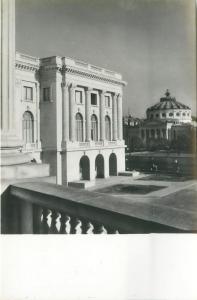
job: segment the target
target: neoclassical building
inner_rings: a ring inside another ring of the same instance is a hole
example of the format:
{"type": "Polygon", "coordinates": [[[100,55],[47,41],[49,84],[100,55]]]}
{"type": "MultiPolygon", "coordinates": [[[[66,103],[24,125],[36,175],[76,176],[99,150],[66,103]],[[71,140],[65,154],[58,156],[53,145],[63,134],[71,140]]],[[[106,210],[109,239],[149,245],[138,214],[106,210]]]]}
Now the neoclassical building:
{"type": "Polygon", "coordinates": [[[124,118],[124,136],[127,145],[131,145],[132,143],[136,143],[143,148],[148,146],[150,142],[165,141],[170,141],[175,140],[181,135],[187,135],[190,130],[192,119],[191,113],[191,109],[187,106],[179,102],[173,97],[170,94],[169,90],[167,90],[164,97],[161,97],[159,102],[150,107],[146,111],[146,119],[135,119],[135,122],[132,122],[132,118],[131,116],[124,118]]]}
{"type": "Polygon", "coordinates": [[[122,79],[120,74],[80,61],[65,57],[60,57],[56,56],[40,59],[19,53],[16,53],[16,101],[19,108],[19,112],[17,116],[19,126],[18,130],[24,143],[23,152],[31,153],[32,159],[50,164],[51,175],[57,176],[58,183],[67,183],[80,180],[94,181],[95,178],[105,178],[112,175],[116,175],[125,170],[125,146],[122,134],[122,100],[123,88],[126,84],[122,79]]]}
{"type": "Polygon", "coordinates": [[[187,124],[191,124],[191,109],[187,106],[177,101],[175,97],[171,97],[169,90],[167,90],[164,97],[161,97],[159,102],[154,105],[150,107],[146,111],[146,119],[141,124],[140,133],[142,140],[148,141],[150,139],[159,139],[164,138],[162,139],[172,140],[174,137],[174,131],[171,130],[172,126],[177,125],[187,124]]]}

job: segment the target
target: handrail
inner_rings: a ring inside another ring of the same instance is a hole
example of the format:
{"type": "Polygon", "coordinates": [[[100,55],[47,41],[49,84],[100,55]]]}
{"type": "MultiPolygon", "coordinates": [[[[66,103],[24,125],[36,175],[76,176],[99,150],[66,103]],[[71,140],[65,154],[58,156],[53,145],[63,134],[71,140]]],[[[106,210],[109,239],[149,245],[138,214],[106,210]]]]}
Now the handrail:
{"type": "Polygon", "coordinates": [[[197,225],[197,216],[190,212],[186,212],[175,208],[133,200],[106,195],[100,193],[78,190],[48,183],[43,183],[31,182],[11,185],[9,189],[9,196],[2,207],[7,206],[3,214],[4,220],[3,233],[78,233],[103,233],[139,233],[162,232],[191,232],[193,227],[197,225]],[[61,223],[59,229],[57,227],[57,222],[61,223]],[[12,218],[12,224],[9,223],[12,218]]]}

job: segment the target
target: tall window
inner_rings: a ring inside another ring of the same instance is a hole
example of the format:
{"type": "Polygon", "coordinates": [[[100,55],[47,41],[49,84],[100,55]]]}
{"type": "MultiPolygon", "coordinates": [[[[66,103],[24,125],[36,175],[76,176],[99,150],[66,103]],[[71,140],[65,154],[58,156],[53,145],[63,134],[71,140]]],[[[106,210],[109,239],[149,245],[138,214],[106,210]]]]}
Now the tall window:
{"type": "Polygon", "coordinates": [[[91,139],[95,141],[99,140],[98,139],[98,121],[96,115],[93,114],[91,118],[91,139]]]}
{"type": "Polygon", "coordinates": [[[91,105],[97,105],[97,95],[93,93],[91,93],[91,105]]]}
{"type": "Polygon", "coordinates": [[[23,115],[23,140],[26,144],[29,143],[33,143],[34,141],[34,123],[33,116],[30,112],[26,111],[23,115]]]}
{"type": "Polygon", "coordinates": [[[32,101],[33,99],[33,88],[31,87],[24,86],[24,100],[32,101]]]}
{"type": "Polygon", "coordinates": [[[105,107],[110,107],[110,96],[105,96],[105,107]]]}
{"type": "Polygon", "coordinates": [[[106,140],[111,140],[111,124],[109,116],[105,116],[105,136],[106,140]]]}
{"type": "Polygon", "coordinates": [[[43,88],[43,101],[48,102],[46,101],[50,101],[50,87],[45,87],[47,88],[43,88]]]}
{"type": "Polygon", "coordinates": [[[75,91],[75,100],[77,104],[82,104],[82,91],[75,91]]]}
{"type": "Polygon", "coordinates": [[[76,140],[81,142],[82,140],[83,142],[83,118],[81,114],[79,113],[77,113],[76,116],[76,140]]]}

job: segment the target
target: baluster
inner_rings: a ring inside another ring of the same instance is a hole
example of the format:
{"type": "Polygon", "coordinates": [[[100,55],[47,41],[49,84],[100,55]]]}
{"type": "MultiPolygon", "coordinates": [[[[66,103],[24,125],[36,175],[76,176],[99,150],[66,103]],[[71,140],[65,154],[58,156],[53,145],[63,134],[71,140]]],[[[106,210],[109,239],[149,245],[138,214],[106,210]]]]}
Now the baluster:
{"type": "Polygon", "coordinates": [[[40,233],[43,234],[48,234],[49,232],[48,217],[50,213],[50,210],[45,208],[44,207],[42,214],[43,218],[41,224],[41,229],[40,233]]]}
{"type": "Polygon", "coordinates": [[[96,222],[92,222],[93,226],[94,226],[93,233],[96,234],[100,234],[105,233],[104,226],[100,223],[96,222]]]}
{"type": "Polygon", "coordinates": [[[109,226],[106,226],[107,233],[110,234],[116,234],[117,232],[117,230],[109,226]]]}
{"type": "Polygon", "coordinates": [[[77,232],[77,226],[79,225],[80,221],[77,217],[70,217],[70,227],[71,225],[70,230],[70,234],[76,234],[77,232]]]}
{"type": "Polygon", "coordinates": [[[59,216],[59,213],[54,210],[52,210],[51,219],[51,224],[49,232],[51,234],[57,234],[58,232],[56,225],[58,216],[59,216]]]}
{"type": "Polygon", "coordinates": [[[69,219],[69,217],[65,214],[67,213],[61,213],[60,223],[61,225],[60,224],[60,229],[59,233],[62,234],[67,234],[67,229],[66,231],[67,226],[66,224],[69,219]]]}
{"type": "Polygon", "coordinates": [[[90,221],[89,221],[86,219],[82,219],[81,223],[82,221],[82,227],[81,225],[82,231],[81,233],[84,234],[88,234],[88,230],[91,228],[91,224],[90,221]]]}

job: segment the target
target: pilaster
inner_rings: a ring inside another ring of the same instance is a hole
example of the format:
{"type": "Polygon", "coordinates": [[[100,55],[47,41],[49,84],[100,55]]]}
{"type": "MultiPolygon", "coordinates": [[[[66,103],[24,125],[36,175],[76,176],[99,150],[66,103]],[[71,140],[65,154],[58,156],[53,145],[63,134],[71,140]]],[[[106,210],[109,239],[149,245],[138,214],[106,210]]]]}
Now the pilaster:
{"type": "Polygon", "coordinates": [[[122,140],[122,95],[120,94],[118,94],[117,101],[117,111],[118,127],[118,139],[121,140],[122,140]]]}
{"type": "Polygon", "coordinates": [[[69,140],[69,126],[70,128],[69,119],[69,83],[62,82],[62,117],[62,143],[68,142],[69,140]]]}
{"type": "Polygon", "coordinates": [[[87,88],[85,93],[86,97],[85,102],[86,120],[86,141],[90,141],[91,139],[91,93],[92,89],[91,88],[87,88]]]}
{"type": "Polygon", "coordinates": [[[74,142],[76,138],[75,135],[75,115],[74,111],[75,101],[75,91],[76,85],[72,83],[70,87],[70,125],[69,123],[70,131],[70,139],[73,143],[74,142]]]}
{"type": "Polygon", "coordinates": [[[104,141],[105,139],[105,90],[102,90],[100,93],[100,140],[104,141]]]}
{"type": "Polygon", "coordinates": [[[113,94],[112,97],[112,109],[113,125],[113,140],[117,140],[117,94],[113,94]]]}

